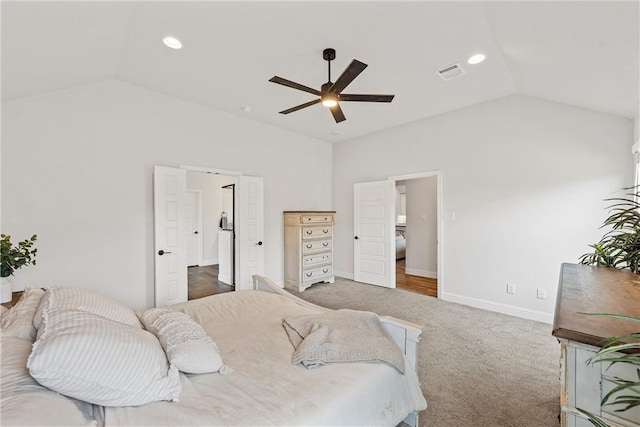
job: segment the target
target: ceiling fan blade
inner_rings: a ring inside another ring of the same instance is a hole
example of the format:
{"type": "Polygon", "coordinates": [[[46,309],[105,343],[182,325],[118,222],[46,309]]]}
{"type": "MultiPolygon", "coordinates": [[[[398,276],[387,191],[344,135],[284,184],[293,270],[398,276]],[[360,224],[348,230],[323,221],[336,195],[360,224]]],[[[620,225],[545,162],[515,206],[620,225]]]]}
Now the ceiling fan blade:
{"type": "Polygon", "coordinates": [[[333,107],[329,108],[337,124],[338,123],[339,123],[345,120],[346,120],[346,118],[339,104],[337,104],[333,107]]]}
{"type": "Polygon", "coordinates": [[[338,78],[330,89],[331,92],[338,94],[352,82],[368,65],[354,59],[338,78]]]}
{"type": "Polygon", "coordinates": [[[278,112],[281,114],[288,114],[299,110],[319,103],[322,101],[319,99],[317,99],[297,106],[278,112]]]}
{"type": "Polygon", "coordinates": [[[285,86],[303,91],[319,96],[321,96],[321,92],[315,89],[302,85],[280,77],[274,76],[268,81],[275,83],[285,86]]]}
{"type": "Polygon", "coordinates": [[[368,94],[341,94],[339,97],[340,101],[347,101],[368,102],[391,102],[395,95],[390,95],[368,94]]]}

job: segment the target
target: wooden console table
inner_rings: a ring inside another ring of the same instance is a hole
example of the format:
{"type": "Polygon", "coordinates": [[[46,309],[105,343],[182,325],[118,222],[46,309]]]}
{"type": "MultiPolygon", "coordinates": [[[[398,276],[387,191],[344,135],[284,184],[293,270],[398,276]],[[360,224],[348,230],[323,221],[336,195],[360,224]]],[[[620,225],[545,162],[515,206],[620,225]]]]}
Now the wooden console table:
{"type": "Polygon", "coordinates": [[[610,379],[617,377],[632,380],[637,379],[635,368],[627,364],[619,364],[611,365],[603,363],[591,364],[587,362],[599,349],[603,340],[609,337],[636,333],[640,328],[638,323],[603,317],[585,315],[580,313],[603,313],[627,315],[640,318],[640,275],[625,271],[572,264],[562,264],[553,327],[553,335],[561,342],[561,403],[562,409],[561,426],[577,426],[592,427],[592,425],[577,409],[585,410],[602,418],[611,426],[640,426],[640,406],[625,412],[615,412],[618,407],[611,405],[601,405],[601,397],[615,386],[610,379]]]}

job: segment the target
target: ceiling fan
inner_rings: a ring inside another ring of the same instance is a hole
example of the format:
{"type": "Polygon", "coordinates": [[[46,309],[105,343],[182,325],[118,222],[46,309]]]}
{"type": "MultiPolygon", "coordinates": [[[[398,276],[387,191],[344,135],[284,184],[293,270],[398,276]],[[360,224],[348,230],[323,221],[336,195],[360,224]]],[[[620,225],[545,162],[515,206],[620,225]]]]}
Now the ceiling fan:
{"type": "Polygon", "coordinates": [[[288,114],[319,103],[329,108],[336,122],[339,123],[347,119],[346,118],[338,102],[345,101],[370,102],[391,102],[395,95],[363,94],[343,94],[342,92],[368,65],[354,59],[338,78],[335,83],[331,81],[331,61],[335,59],[336,54],[335,49],[329,48],[323,50],[323,57],[328,63],[328,81],[322,85],[320,91],[291,81],[277,76],[272,77],[269,81],[306,92],[319,96],[319,98],[314,100],[279,112],[281,114],[288,114]]]}

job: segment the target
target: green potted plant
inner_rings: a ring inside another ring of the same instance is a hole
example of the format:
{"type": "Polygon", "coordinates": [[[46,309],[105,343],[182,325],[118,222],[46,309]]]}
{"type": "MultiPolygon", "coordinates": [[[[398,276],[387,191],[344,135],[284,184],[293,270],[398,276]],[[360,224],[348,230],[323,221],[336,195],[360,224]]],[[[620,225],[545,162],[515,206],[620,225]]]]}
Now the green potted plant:
{"type": "Polygon", "coordinates": [[[33,247],[37,238],[35,234],[29,239],[19,242],[14,246],[11,241],[11,235],[0,234],[0,302],[3,303],[10,301],[12,297],[12,286],[9,277],[13,275],[16,270],[28,265],[36,265],[35,257],[38,250],[33,247]]]}
{"type": "MultiPolygon", "coordinates": [[[[608,207],[609,215],[605,220],[602,226],[611,228],[599,242],[589,246],[595,250],[581,256],[580,263],[589,265],[619,269],[627,269],[636,274],[640,273],[640,186],[636,186],[623,189],[628,192],[621,197],[610,198],[604,200],[613,203],[608,207]]],[[[637,380],[615,378],[612,383],[616,386],[602,397],[601,405],[615,405],[615,412],[623,412],[640,405],[640,333],[629,334],[631,335],[611,337],[604,341],[602,347],[588,363],[629,364],[636,368],[637,380]]],[[[584,410],[579,409],[595,427],[608,427],[607,423],[599,417],[584,410]]],[[[590,315],[610,317],[633,322],[640,323],[640,318],[613,314],[590,314],[590,315]]]]}
{"type": "Polygon", "coordinates": [[[580,258],[580,263],[590,265],[620,269],[628,269],[634,273],[640,273],[640,188],[636,186],[623,189],[629,192],[621,197],[611,198],[604,201],[613,202],[608,208],[610,215],[606,218],[601,228],[610,227],[610,231],[606,233],[598,243],[591,245],[595,252],[583,254],[580,258]]]}

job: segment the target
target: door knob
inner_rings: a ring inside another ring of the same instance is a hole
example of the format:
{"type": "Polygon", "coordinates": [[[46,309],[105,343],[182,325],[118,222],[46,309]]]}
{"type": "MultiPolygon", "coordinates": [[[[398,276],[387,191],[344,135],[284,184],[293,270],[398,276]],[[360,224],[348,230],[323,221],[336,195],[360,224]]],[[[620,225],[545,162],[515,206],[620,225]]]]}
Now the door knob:
{"type": "Polygon", "coordinates": [[[198,234],[198,231],[194,231],[194,234],[198,234]]]}
{"type": "Polygon", "coordinates": [[[258,241],[257,244],[259,246],[263,245],[263,242],[262,241],[258,241]]]}
{"type": "Polygon", "coordinates": [[[360,238],[357,236],[355,236],[354,239],[357,240],[360,238]]]}
{"type": "Polygon", "coordinates": [[[163,256],[161,255],[173,253],[169,251],[159,250],[158,253],[158,255],[163,256]]]}

